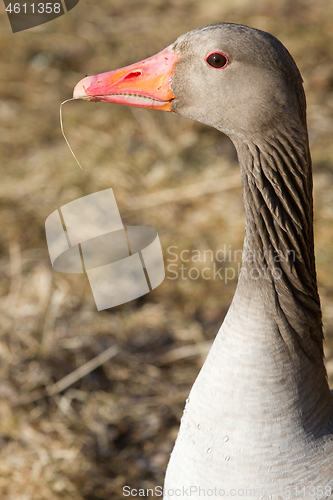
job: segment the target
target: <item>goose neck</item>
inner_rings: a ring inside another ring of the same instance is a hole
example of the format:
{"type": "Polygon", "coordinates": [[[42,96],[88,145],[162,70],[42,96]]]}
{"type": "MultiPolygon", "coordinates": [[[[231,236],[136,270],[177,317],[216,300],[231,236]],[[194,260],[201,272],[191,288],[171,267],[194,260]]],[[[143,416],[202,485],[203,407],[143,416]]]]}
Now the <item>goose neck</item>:
{"type": "Polygon", "coordinates": [[[246,222],[243,252],[243,261],[239,286],[245,286],[251,290],[258,290],[268,312],[278,325],[292,355],[301,351],[310,361],[323,366],[323,338],[320,303],[317,287],[314,252],[313,227],[312,178],[311,160],[306,130],[291,128],[288,132],[276,130],[261,137],[235,144],[240,161],[246,222]]]}

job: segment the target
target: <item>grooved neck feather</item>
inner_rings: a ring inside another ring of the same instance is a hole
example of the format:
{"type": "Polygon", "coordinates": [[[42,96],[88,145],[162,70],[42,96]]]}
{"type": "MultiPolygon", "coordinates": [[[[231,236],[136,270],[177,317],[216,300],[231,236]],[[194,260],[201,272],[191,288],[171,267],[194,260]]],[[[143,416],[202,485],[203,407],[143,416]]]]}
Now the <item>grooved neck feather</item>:
{"type": "Polygon", "coordinates": [[[323,366],[323,338],[320,303],[317,287],[315,265],[313,235],[312,179],[311,162],[306,129],[294,128],[280,130],[276,129],[255,140],[236,143],[240,161],[246,222],[242,272],[241,279],[246,279],[250,288],[252,280],[259,280],[262,290],[263,301],[271,312],[280,328],[281,334],[289,347],[292,355],[297,351],[296,346],[313,362],[323,366]]]}

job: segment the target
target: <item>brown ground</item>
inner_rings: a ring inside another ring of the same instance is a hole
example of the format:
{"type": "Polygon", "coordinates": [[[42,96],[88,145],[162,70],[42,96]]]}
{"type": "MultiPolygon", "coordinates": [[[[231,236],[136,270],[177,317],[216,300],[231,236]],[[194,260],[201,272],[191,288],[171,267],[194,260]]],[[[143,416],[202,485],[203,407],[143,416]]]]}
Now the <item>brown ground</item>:
{"type": "MultiPolygon", "coordinates": [[[[329,376],[333,384],[333,175],[333,3],[329,0],[140,0],[83,0],[67,15],[37,28],[12,35],[3,7],[0,19],[0,146],[1,156],[0,215],[1,229],[0,286],[1,302],[0,429],[1,435],[0,500],[85,499],[123,499],[122,486],[151,487],[162,484],[164,472],[187,394],[230,303],[237,281],[168,279],[154,292],[128,304],[98,313],[85,276],[56,273],[50,266],[43,227],[46,217],[63,203],[112,186],[125,224],[153,226],[159,233],[166,258],[171,258],[166,249],[171,245],[192,250],[241,249],[244,221],[236,157],[230,142],[217,131],[171,114],[79,101],[64,105],[64,129],[84,169],[80,171],[61,136],[58,118],[59,103],[71,96],[74,85],[85,75],[117,68],[158,52],[187,30],[212,22],[225,21],[247,24],[273,33],[287,45],[302,71],[308,98],[308,117],[314,167],[316,253],[327,343],[326,348],[329,376]],[[50,387],[113,345],[119,353],[85,376],[79,371],[77,382],[50,387]],[[45,386],[53,395],[45,397],[45,386]]],[[[201,270],[212,262],[182,264],[201,270]]],[[[227,268],[238,267],[234,261],[222,264],[227,268]]]]}

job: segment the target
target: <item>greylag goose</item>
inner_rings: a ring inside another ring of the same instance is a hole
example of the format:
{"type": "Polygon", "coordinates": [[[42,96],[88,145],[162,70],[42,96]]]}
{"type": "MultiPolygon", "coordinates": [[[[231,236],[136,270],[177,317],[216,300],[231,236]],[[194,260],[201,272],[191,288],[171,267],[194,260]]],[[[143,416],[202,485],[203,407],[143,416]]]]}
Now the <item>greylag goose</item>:
{"type": "Polygon", "coordinates": [[[164,498],[200,498],[210,496],[239,498],[306,499],[333,498],[333,398],[328,385],[323,359],[323,337],[320,302],[317,289],[313,234],[312,175],[306,120],[306,104],[301,75],[290,53],[275,37],[263,31],[240,25],[221,23],[200,28],[183,35],[159,54],[125,68],[85,78],[75,86],[74,97],[92,101],[102,101],[175,112],[216,128],[230,137],[236,148],[240,165],[246,221],[242,268],[232,304],[187,400],[178,435],[167,469],[164,488],[164,498]]]}

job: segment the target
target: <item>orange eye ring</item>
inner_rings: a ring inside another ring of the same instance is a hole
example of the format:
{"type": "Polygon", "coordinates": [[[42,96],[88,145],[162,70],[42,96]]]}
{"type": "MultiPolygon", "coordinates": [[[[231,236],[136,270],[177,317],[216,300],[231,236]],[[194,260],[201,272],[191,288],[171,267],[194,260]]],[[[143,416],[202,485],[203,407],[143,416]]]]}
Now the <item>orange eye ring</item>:
{"type": "Polygon", "coordinates": [[[228,57],[224,54],[221,52],[212,52],[206,57],[206,61],[208,65],[214,68],[218,69],[222,69],[226,67],[229,61],[228,57]]]}

